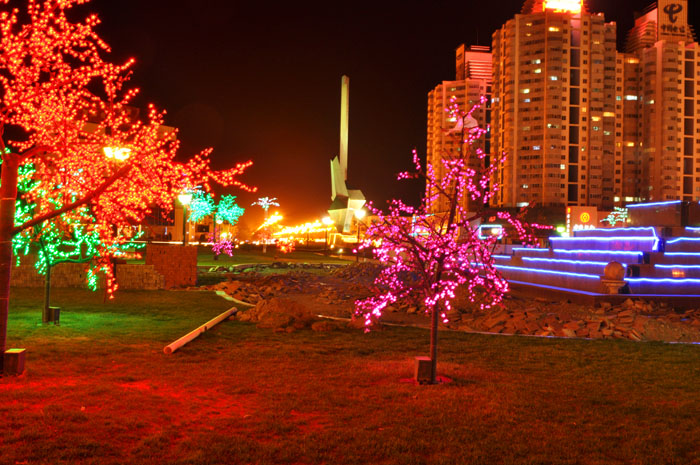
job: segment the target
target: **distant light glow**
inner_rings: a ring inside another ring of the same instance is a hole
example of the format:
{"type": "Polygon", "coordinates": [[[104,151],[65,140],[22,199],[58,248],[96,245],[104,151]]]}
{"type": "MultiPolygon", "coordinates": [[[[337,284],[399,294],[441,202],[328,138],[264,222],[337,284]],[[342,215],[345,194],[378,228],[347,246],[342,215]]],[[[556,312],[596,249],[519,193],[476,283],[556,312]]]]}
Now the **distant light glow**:
{"type": "Polygon", "coordinates": [[[557,12],[581,13],[583,4],[583,0],[545,0],[543,3],[544,10],[552,10],[557,12]]]}
{"type": "Polygon", "coordinates": [[[498,239],[501,239],[503,237],[504,233],[503,227],[501,225],[489,224],[483,224],[478,227],[479,239],[485,239],[492,236],[497,236],[498,239]]]}

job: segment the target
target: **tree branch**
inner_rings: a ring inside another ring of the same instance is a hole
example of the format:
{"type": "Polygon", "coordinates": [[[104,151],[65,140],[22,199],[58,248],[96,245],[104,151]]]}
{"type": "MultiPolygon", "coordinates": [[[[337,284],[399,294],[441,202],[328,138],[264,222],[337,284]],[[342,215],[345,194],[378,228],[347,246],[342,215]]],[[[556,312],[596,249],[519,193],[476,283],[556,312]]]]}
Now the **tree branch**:
{"type": "Polygon", "coordinates": [[[120,178],[126,175],[133,166],[127,164],[121,168],[110,177],[101,185],[96,189],[81,199],[66,205],[60,209],[52,211],[24,223],[14,228],[11,233],[13,236],[25,229],[32,227],[50,219],[72,210],[82,205],[87,203],[93,199],[98,197],[120,178]]]}

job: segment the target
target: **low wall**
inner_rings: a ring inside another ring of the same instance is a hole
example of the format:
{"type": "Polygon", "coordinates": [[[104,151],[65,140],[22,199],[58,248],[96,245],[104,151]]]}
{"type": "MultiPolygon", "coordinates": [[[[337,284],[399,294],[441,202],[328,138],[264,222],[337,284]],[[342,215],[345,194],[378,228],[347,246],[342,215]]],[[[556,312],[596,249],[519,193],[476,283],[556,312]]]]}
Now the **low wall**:
{"type": "MultiPolygon", "coordinates": [[[[148,290],[165,289],[165,279],[153,266],[136,264],[117,264],[116,269],[117,281],[120,289],[148,290]]],[[[87,264],[61,263],[52,268],[51,277],[51,288],[87,288],[87,272],[88,268],[87,264]]],[[[33,265],[13,266],[11,278],[11,286],[18,287],[44,288],[45,276],[38,273],[33,265]]],[[[98,283],[98,288],[104,288],[104,278],[101,277],[98,283]]]]}
{"type": "MultiPolygon", "coordinates": [[[[145,253],[146,264],[116,264],[116,278],[120,289],[147,290],[166,289],[189,286],[195,286],[197,281],[197,246],[192,246],[148,244],[145,253]]],[[[62,263],[52,268],[51,277],[51,288],[87,288],[87,278],[88,264],[62,263]]],[[[12,267],[11,286],[20,287],[40,288],[44,286],[45,277],[38,274],[33,264],[29,263],[12,267]]],[[[100,278],[98,288],[104,288],[104,278],[100,278]]],[[[32,262],[31,257],[26,262],[32,262]]]]}
{"type": "Polygon", "coordinates": [[[197,278],[197,246],[190,246],[159,244],[148,244],[146,248],[145,257],[146,265],[154,266],[154,269],[164,277],[164,288],[169,288],[191,286],[195,286],[197,278]]]}

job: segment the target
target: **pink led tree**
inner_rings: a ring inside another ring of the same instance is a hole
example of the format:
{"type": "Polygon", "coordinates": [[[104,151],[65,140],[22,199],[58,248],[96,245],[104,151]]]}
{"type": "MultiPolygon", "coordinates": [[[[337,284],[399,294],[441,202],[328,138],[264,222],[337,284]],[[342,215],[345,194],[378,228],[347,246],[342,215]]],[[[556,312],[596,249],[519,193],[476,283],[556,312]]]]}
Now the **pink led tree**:
{"type": "Polygon", "coordinates": [[[487,205],[498,187],[490,182],[504,156],[488,167],[484,166],[485,154],[477,142],[488,132],[477,125],[472,115],[481,105],[476,105],[467,113],[461,111],[453,101],[448,109],[449,115],[458,119],[457,130],[446,131],[460,149],[447,151],[442,154],[442,176],[438,177],[435,167],[430,165],[423,169],[417,154],[413,152],[415,172],[399,173],[399,179],[424,178],[426,182],[426,194],[417,209],[397,200],[391,201],[387,215],[370,205],[369,210],[378,218],[368,229],[362,247],[369,247],[373,242],[379,244],[374,250],[374,256],[385,265],[375,282],[379,290],[378,294],[356,302],[355,316],[364,318],[367,331],[378,320],[386,307],[401,299],[420,298],[431,318],[431,383],[436,383],[438,325],[440,320],[445,324],[458,288],[464,288],[469,300],[479,304],[483,310],[499,305],[508,289],[508,283],[495,268],[492,254],[498,237],[479,237],[478,220],[495,217],[512,227],[503,229],[514,231],[525,244],[534,242],[531,228],[507,212],[487,212],[487,205]],[[448,207],[446,212],[439,214],[428,213],[437,202],[448,207]],[[480,206],[476,212],[467,212],[464,206],[469,201],[480,206]]]}

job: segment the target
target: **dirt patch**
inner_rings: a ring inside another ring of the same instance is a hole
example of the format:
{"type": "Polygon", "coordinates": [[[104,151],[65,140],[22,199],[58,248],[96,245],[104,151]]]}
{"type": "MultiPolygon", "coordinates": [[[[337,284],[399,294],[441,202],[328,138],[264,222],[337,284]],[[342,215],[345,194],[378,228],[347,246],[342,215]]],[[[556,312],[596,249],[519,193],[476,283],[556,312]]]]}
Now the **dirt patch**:
{"type": "MultiPolygon", "coordinates": [[[[508,296],[499,307],[483,310],[458,294],[452,311],[447,314],[449,322],[441,325],[445,328],[462,331],[543,336],[613,339],[624,339],[639,341],[700,342],[700,309],[677,310],[668,305],[630,299],[619,305],[603,304],[597,307],[540,299],[526,299],[508,296]]],[[[239,320],[257,322],[259,327],[282,331],[292,331],[304,328],[327,331],[347,326],[337,322],[321,324],[322,316],[350,319],[353,315],[355,301],[373,294],[373,282],[380,270],[376,264],[363,263],[333,270],[324,275],[312,274],[300,271],[279,275],[251,275],[215,285],[212,289],[222,290],[236,298],[256,305],[253,309],[239,313],[239,320]]],[[[382,322],[427,327],[430,323],[424,308],[417,300],[406,299],[386,308],[382,322]]],[[[363,328],[362,321],[354,321],[352,327],[363,328]]]]}

